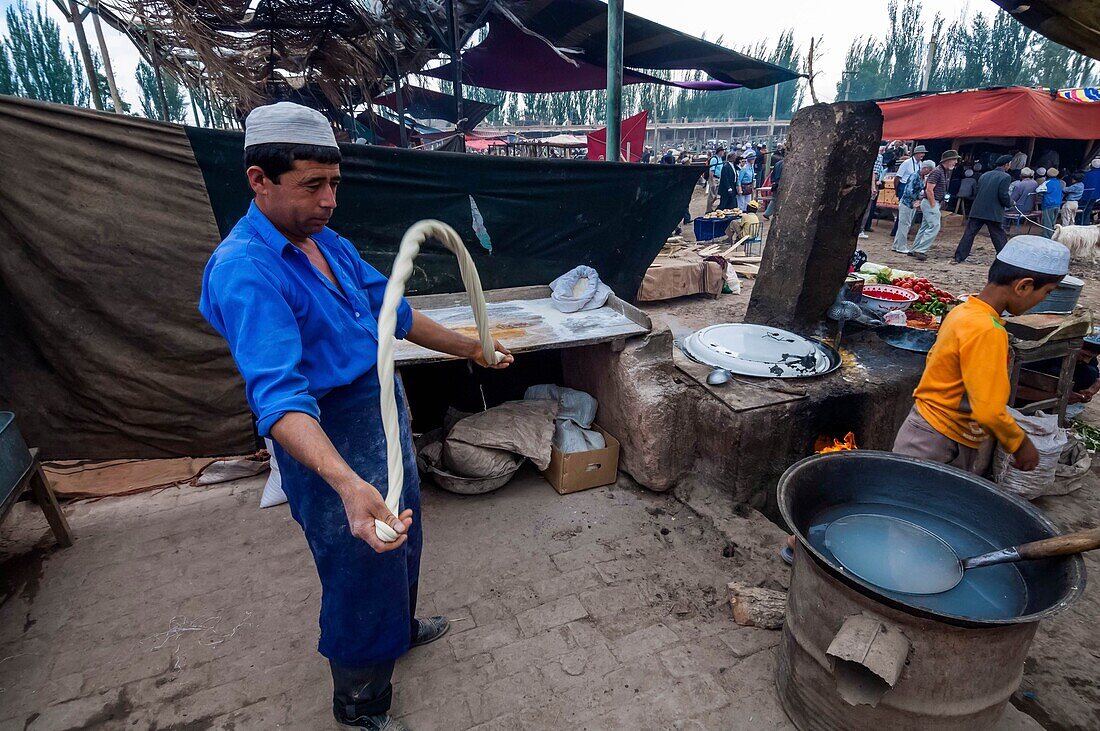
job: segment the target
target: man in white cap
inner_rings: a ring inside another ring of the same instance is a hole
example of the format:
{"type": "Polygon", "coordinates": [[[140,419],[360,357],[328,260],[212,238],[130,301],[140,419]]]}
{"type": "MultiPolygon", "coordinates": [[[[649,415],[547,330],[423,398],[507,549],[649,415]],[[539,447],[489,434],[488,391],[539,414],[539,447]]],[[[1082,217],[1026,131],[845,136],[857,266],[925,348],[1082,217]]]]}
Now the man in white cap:
{"type": "Polygon", "coordinates": [[[995,442],[1014,457],[1014,464],[1019,470],[1032,470],[1038,465],[1038,451],[1007,410],[1010,388],[1008,369],[1009,343],[1001,312],[1019,315],[1032,308],[1054,290],[1068,272],[1070,257],[1067,247],[1041,236],[1018,236],[1010,239],[997,255],[982,291],[955,308],[945,317],[914,394],[915,404],[895,439],[894,452],[955,466],[982,476],[989,464],[995,442]]]}
{"type": "Polygon", "coordinates": [[[1022,218],[1031,215],[1035,208],[1036,190],[1039,184],[1034,180],[1035,172],[1026,166],[1020,170],[1020,179],[1010,185],[1010,204],[1005,211],[1006,220],[1019,226],[1022,218]]]}
{"type": "MultiPolygon", "coordinates": [[[[901,198],[901,193],[912,180],[914,175],[919,175],[921,164],[927,153],[925,145],[917,145],[912,155],[899,165],[896,177],[894,181],[897,197],[901,198]]],[[[895,222],[891,232],[891,236],[896,236],[900,223],[896,217],[895,222]]],[[[899,219],[902,214],[899,208],[899,219]]],[[[904,237],[907,241],[907,232],[904,237]]],[[[913,218],[910,217],[910,225],[913,218]]],[[[895,245],[895,251],[899,246],[895,245]]],[[[904,249],[908,248],[907,243],[904,249]]]]}
{"type": "MultiPolygon", "coordinates": [[[[214,252],[204,272],[199,311],[226,340],[245,382],[247,400],[256,417],[259,435],[272,438],[291,512],[303,529],[322,584],[319,652],[329,660],[334,683],[333,712],[339,722],[357,727],[397,731],[406,727],[389,717],[394,661],[410,648],[438,639],[449,627],[446,617],[415,618],[421,544],[419,486],[402,391],[397,389],[406,474],[399,516],[390,513],[379,490],[387,482],[386,445],[381,423],[377,361],[377,325],[386,279],[360,257],[354,245],[326,226],[335,209],[341,157],[330,122],[318,111],[283,101],[253,110],[246,119],[244,167],[255,197],[248,211],[214,252]],[[399,535],[397,541],[384,543],[376,535],[375,519],[385,522],[399,535]]],[[[397,335],[424,347],[485,363],[477,341],[444,328],[402,303],[398,310],[397,335]]],[[[513,362],[509,354],[496,368],[513,362]]]]}

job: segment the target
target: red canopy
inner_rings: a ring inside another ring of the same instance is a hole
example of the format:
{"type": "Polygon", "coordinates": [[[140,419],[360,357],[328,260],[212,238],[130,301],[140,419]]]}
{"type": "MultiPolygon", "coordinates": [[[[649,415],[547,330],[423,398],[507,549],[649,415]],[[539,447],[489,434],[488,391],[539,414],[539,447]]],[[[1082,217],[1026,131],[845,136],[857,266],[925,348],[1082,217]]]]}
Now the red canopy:
{"type": "Polygon", "coordinates": [[[498,146],[504,146],[507,144],[503,139],[483,138],[467,134],[465,137],[466,150],[471,151],[484,151],[491,147],[498,146]]]}
{"type": "Polygon", "coordinates": [[[1033,137],[1059,139],[1091,140],[1100,136],[1100,105],[1079,103],[1052,96],[1046,91],[1021,87],[939,93],[878,103],[884,117],[883,139],[914,140],[989,137],[1033,137]]]}
{"type": "MultiPolygon", "coordinates": [[[[622,120],[620,128],[620,142],[621,146],[620,159],[626,158],[629,150],[629,162],[636,162],[640,160],[643,151],[648,115],[647,111],[643,111],[638,114],[622,120]]],[[[588,134],[587,159],[592,160],[599,160],[606,159],[606,140],[607,128],[605,127],[588,134]]]]}

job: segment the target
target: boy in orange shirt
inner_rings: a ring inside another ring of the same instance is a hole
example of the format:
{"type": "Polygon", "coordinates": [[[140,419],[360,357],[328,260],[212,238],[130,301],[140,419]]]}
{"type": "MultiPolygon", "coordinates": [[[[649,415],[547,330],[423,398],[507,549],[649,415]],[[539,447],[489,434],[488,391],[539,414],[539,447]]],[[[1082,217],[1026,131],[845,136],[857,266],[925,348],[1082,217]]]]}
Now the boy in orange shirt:
{"type": "Polygon", "coordinates": [[[1008,371],[1009,341],[1000,312],[1018,315],[1029,310],[1054,290],[1068,272],[1070,257],[1067,247],[1040,236],[1016,236],[1005,245],[989,270],[988,283],[981,292],[953,310],[944,320],[928,358],[922,378],[914,393],[915,404],[899,431],[893,447],[894,452],[954,466],[981,476],[990,464],[995,439],[1014,457],[1014,465],[1023,471],[1036,468],[1039,456],[1033,444],[1007,411],[1010,388],[1008,371]]]}

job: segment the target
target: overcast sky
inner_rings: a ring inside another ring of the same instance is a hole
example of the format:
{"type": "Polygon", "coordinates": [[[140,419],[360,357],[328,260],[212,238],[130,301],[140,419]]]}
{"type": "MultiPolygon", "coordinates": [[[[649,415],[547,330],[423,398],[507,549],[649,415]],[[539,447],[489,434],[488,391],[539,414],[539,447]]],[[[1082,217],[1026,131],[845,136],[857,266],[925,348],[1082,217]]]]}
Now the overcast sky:
{"type": "MultiPolygon", "coordinates": [[[[836,4],[827,4],[817,0],[774,0],[761,4],[734,4],[723,0],[624,0],[626,11],[697,36],[705,34],[710,41],[724,34],[728,46],[750,45],[762,40],[773,41],[784,29],[793,28],[796,43],[805,55],[811,37],[824,36],[821,73],[815,86],[821,100],[832,100],[844,63],[844,58],[851,41],[860,36],[883,35],[887,27],[887,0],[849,0],[836,4]]],[[[139,55],[127,39],[105,25],[104,30],[119,86],[126,101],[136,106],[139,96],[135,76],[139,55]]],[[[994,14],[998,7],[990,0],[977,0],[973,3],[961,3],[954,0],[924,0],[925,17],[930,19],[937,10],[951,21],[961,12],[994,14]]],[[[71,26],[52,2],[44,0],[51,16],[58,20],[66,37],[75,41],[71,26]]],[[[89,43],[95,48],[96,42],[90,17],[85,22],[89,43]]],[[[15,0],[0,0],[0,4],[6,8],[15,0]]]]}

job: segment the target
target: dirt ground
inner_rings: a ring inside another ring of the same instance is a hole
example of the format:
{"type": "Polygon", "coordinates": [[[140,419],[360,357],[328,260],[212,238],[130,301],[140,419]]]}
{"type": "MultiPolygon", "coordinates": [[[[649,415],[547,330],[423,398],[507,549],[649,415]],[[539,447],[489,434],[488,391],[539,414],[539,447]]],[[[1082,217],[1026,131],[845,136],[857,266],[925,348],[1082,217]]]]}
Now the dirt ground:
{"type": "MultiPolygon", "coordinates": [[[[869,261],[898,269],[912,271],[929,279],[938,286],[955,294],[979,292],[986,281],[988,267],[996,254],[985,228],[976,238],[972,252],[966,264],[954,266],[950,262],[965,225],[965,217],[947,213],[943,218],[943,227],[925,262],[918,262],[914,258],[892,251],[891,219],[883,218],[875,221],[868,239],[859,239],[857,246],[868,255],[869,261]]],[[[666,318],[676,333],[676,326],[681,323],[693,330],[706,324],[742,321],[754,280],[742,280],[743,293],[739,296],[727,295],[719,298],[716,311],[726,319],[713,319],[714,301],[702,296],[693,297],[664,303],[648,303],[642,308],[666,318]]],[[[1086,281],[1079,303],[1094,313],[1100,313],[1100,265],[1075,260],[1071,266],[1071,274],[1086,281]]],[[[694,217],[705,212],[705,194],[697,187],[689,208],[694,217]]],[[[687,241],[695,241],[692,227],[686,224],[681,232],[687,241]]],[[[914,225],[908,238],[911,243],[918,229],[914,225]]],[[[767,222],[762,237],[767,242],[767,222]]],[[[1020,233],[1030,233],[1025,225],[1020,233]]]]}
{"type": "MultiPolygon", "coordinates": [[[[761,566],[784,572],[773,552],[783,533],[758,515],[735,543],[670,495],[653,494],[627,482],[561,497],[534,471],[527,471],[492,496],[460,497],[424,486],[425,553],[421,578],[421,612],[449,614],[454,628],[443,640],[412,652],[397,664],[394,711],[414,729],[635,729],[790,728],[772,690],[777,632],[737,626],[731,619],[725,585],[732,580],[762,581],[761,566]]],[[[328,668],[315,651],[320,588],[303,536],[284,506],[259,510],[262,478],[206,488],[186,488],[71,505],[66,510],[78,541],[69,549],[55,549],[39,511],[20,503],[0,534],[0,728],[58,731],[87,728],[192,731],[203,729],[333,729],[328,668]]]]}

